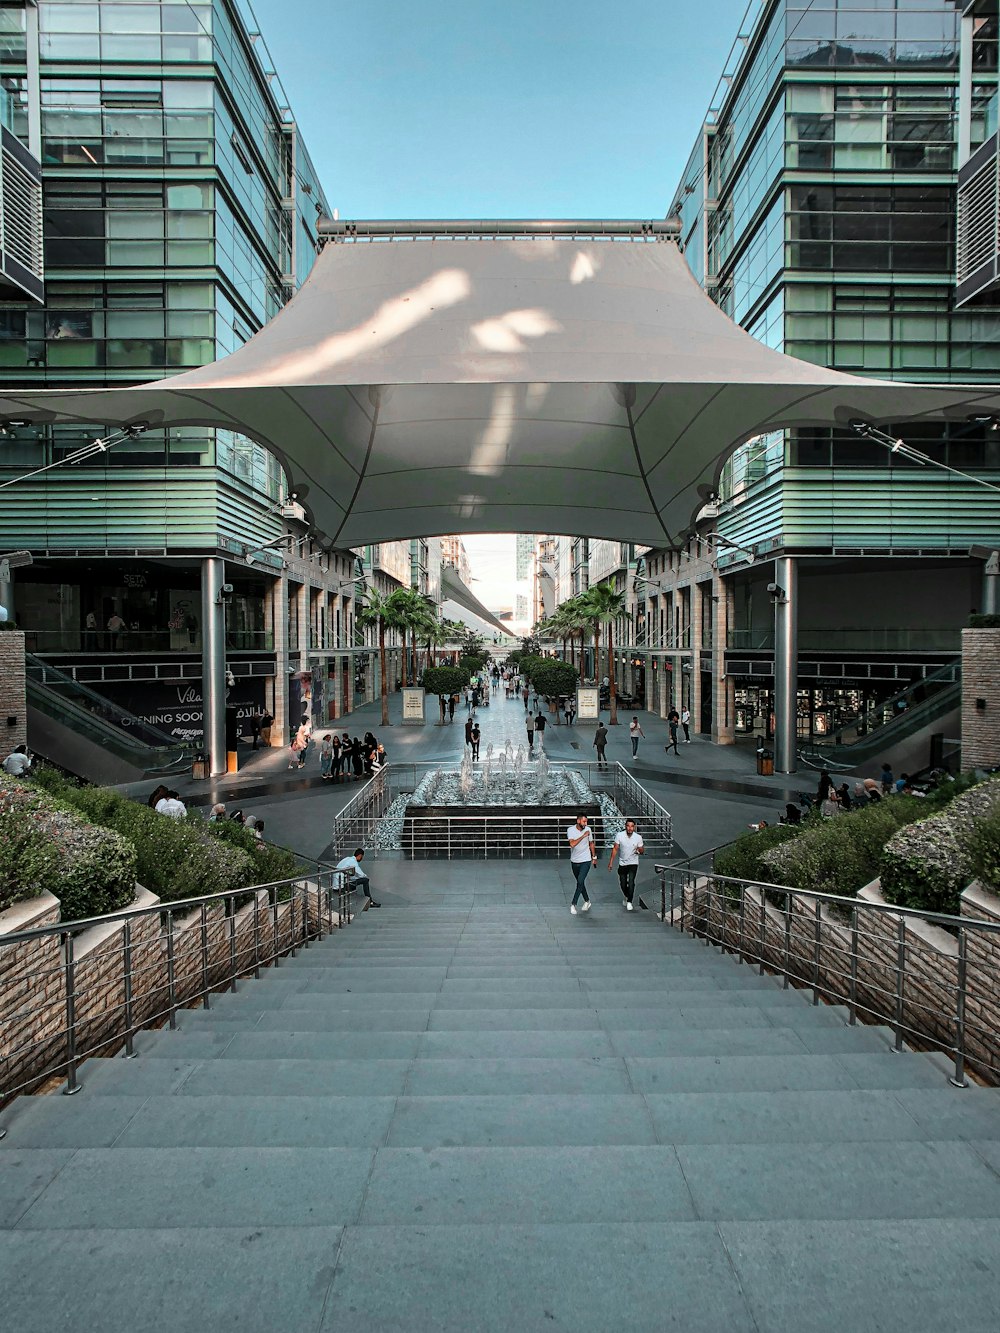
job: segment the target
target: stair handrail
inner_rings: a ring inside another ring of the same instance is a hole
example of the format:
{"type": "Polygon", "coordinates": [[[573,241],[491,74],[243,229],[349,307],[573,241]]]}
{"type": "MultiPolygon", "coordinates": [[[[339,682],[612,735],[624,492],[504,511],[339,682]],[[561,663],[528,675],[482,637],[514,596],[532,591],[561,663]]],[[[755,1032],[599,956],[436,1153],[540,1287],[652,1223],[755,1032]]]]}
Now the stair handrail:
{"type": "Polygon", "coordinates": [[[966,1064],[973,1063],[992,1082],[1000,1083],[1000,1065],[969,1049],[971,1036],[978,1049],[995,1050],[995,1028],[968,1007],[969,939],[976,938],[988,957],[1000,947],[1000,920],[938,912],[847,896],[657,863],[654,868],[660,880],[661,920],[700,938],[745,962],[782,977],[785,990],[791,986],[811,989],[814,1006],[823,999],[848,1006],[848,1027],[866,1019],[893,1028],[896,1051],[903,1051],[906,1038],[940,1049],[953,1059],[952,1085],[967,1087],[966,1064]],[[926,982],[926,971],[907,967],[910,951],[906,928],[917,924],[938,927],[956,940],[955,977],[950,1011],[930,1007],[925,996],[908,1001],[906,980],[926,982]],[[861,912],[894,925],[879,938],[884,956],[887,939],[895,948],[894,984],[883,988],[862,978],[859,945],[864,934],[859,918],[861,912]],[[808,956],[793,953],[793,920],[810,945],[808,956]],[[828,960],[834,953],[846,954],[846,970],[838,971],[828,960]],[[757,918],[756,929],[748,929],[748,917],[757,918]],[[846,937],[847,945],[835,942],[837,933],[846,937]]]}

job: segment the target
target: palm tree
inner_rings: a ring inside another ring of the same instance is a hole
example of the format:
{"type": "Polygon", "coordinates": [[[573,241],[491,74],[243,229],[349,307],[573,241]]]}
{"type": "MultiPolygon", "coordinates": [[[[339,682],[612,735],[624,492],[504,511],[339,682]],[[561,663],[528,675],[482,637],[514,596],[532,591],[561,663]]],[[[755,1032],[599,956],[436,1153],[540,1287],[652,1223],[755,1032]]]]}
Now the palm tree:
{"type": "Polygon", "coordinates": [[[585,655],[584,646],[585,636],[591,622],[584,608],[585,595],[581,594],[561,604],[556,613],[560,623],[571,642],[576,635],[580,635],[580,652],[579,673],[582,684],[585,674],[585,655]]]}
{"type": "Polygon", "coordinates": [[[385,635],[387,627],[395,627],[398,623],[395,609],[391,604],[391,595],[387,597],[374,588],[368,588],[364,602],[357,609],[355,618],[357,624],[364,628],[377,626],[380,667],[381,723],[384,727],[391,725],[389,718],[385,635]]]}
{"type": "Polygon", "coordinates": [[[397,588],[386,601],[390,606],[395,628],[400,629],[402,641],[402,668],[401,683],[405,688],[409,683],[408,670],[407,631],[412,631],[415,656],[416,631],[426,611],[426,606],[421,596],[415,590],[407,588],[397,588]]]}
{"type": "Polygon", "coordinates": [[[594,627],[595,643],[595,674],[599,675],[600,626],[605,623],[608,627],[607,636],[610,717],[610,725],[618,725],[614,658],[614,623],[623,615],[625,608],[625,597],[610,581],[592,586],[585,595],[586,613],[594,627]]]}

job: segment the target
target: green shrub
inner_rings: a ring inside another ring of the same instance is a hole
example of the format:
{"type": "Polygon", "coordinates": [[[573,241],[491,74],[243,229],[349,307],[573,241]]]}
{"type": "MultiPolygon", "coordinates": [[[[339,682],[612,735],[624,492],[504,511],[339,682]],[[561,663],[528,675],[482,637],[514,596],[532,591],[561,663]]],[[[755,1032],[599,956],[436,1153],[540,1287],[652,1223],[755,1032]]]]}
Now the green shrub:
{"type": "Polygon", "coordinates": [[[247,854],[253,866],[252,884],[267,884],[291,878],[303,870],[302,864],[292,851],[277,847],[256,838],[252,832],[239,823],[231,820],[214,822],[205,826],[210,836],[247,854]]]}
{"type": "Polygon", "coordinates": [[[969,628],[1000,628],[1000,615],[991,613],[974,613],[969,616],[969,628]]]}
{"type": "Polygon", "coordinates": [[[715,852],[714,868],[715,874],[753,882],[773,882],[773,876],[769,867],[762,862],[763,855],[774,847],[799,837],[805,825],[777,825],[766,827],[758,831],[748,830],[731,843],[715,852]]]}
{"type": "Polygon", "coordinates": [[[485,663],[485,657],[468,654],[460,657],[458,664],[458,669],[465,671],[470,677],[476,674],[481,670],[485,663]]]}
{"type": "Polygon", "coordinates": [[[800,827],[802,831],[798,838],[768,851],[761,859],[771,881],[799,889],[850,897],[877,877],[884,845],[901,825],[916,820],[921,812],[921,799],[899,797],[828,818],[812,818],[800,827]]]}
{"type": "MultiPolygon", "coordinates": [[[[22,832],[12,854],[12,872],[33,877],[22,883],[16,901],[36,896],[43,891],[50,892],[60,900],[62,920],[73,921],[112,912],[132,903],[136,876],[136,857],[133,845],[113,831],[89,824],[69,807],[46,792],[15,781],[4,781],[0,787],[0,812],[19,825],[22,832]],[[42,850],[46,843],[55,857],[42,850]]],[[[13,878],[6,891],[14,892],[13,878]]]]}
{"type": "Polygon", "coordinates": [[[922,910],[957,915],[960,909],[960,894],[975,876],[974,844],[980,824],[995,813],[1000,803],[1000,778],[980,783],[952,800],[943,812],[903,828],[885,845],[880,868],[882,893],[890,903],[922,910]]]}
{"type": "Polygon", "coordinates": [[[978,821],[970,842],[970,850],[972,865],[976,877],[995,893],[1000,892],[1000,806],[997,806],[978,821]]]}
{"type": "Polygon", "coordinates": [[[55,876],[59,858],[53,840],[20,813],[5,810],[0,813],[0,912],[19,902],[38,897],[55,876]]]}
{"type": "Polygon", "coordinates": [[[561,696],[573,694],[576,688],[578,680],[576,668],[570,664],[558,659],[543,659],[533,667],[532,684],[539,694],[551,699],[557,699],[561,696]]]}

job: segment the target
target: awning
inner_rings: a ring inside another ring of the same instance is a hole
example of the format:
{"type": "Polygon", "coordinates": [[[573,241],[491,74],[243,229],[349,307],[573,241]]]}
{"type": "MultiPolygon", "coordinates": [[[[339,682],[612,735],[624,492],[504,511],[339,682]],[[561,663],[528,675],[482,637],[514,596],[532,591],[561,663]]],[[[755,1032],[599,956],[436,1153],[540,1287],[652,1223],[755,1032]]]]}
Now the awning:
{"type": "Polygon", "coordinates": [[[344,547],[420,535],[520,531],[588,535],[660,546],[678,543],[717,484],[723,462],[739,442],[787,426],[845,426],[855,417],[882,423],[1000,413],[1000,390],[982,386],[919,386],[853,377],[782,355],[751,338],[704,295],[672,240],[554,237],[421,239],[339,240],[327,244],[307,282],[285,309],[242,348],[220,362],[139,388],[2,393],[0,415],[40,422],[199,424],[243,431],[277,454],[320,537],[344,547]]]}

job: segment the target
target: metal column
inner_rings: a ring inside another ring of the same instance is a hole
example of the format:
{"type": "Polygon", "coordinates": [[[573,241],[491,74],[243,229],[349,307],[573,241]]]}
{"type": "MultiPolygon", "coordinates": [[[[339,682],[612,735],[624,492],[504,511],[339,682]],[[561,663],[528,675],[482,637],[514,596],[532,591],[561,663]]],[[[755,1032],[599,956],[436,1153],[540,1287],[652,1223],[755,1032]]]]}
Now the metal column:
{"type": "Polygon", "coordinates": [[[990,553],[984,564],[982,610],[984,614],[996,614],[998,610],[998,583],[1000,583],[1000,551],[995,550],[990,553]]]}
{"type": "Polygon", "coordinates": [[[227,772],[225,725],[226,673],[225,642],[225,607],[222,595],[222,587],[224,580],[224,560],[211,557],[203,560],[201,585],[202,595],[202,684],[204,731],[203,747],[209,758],[209,772],[213,777],[227,772]]]}
{"type": "Polygon", "coordinates": [[[795,773],[797,765],[797,564],[793,557],[781,557],[775,560],[775,647],[774,670],[775,747],[775,771],[781,773],[795,773]]]}

